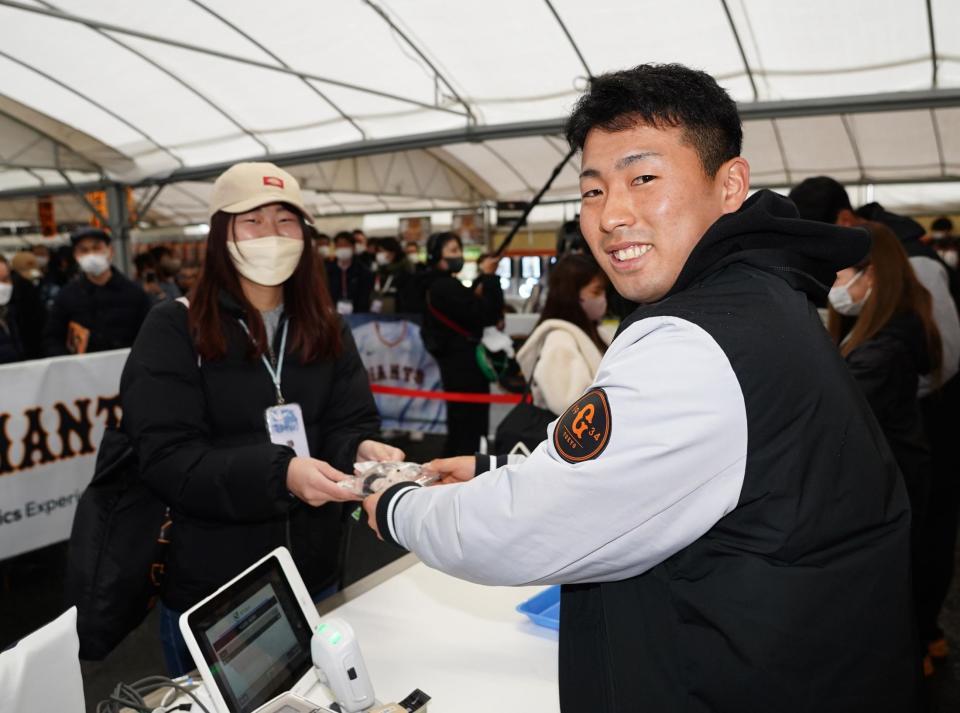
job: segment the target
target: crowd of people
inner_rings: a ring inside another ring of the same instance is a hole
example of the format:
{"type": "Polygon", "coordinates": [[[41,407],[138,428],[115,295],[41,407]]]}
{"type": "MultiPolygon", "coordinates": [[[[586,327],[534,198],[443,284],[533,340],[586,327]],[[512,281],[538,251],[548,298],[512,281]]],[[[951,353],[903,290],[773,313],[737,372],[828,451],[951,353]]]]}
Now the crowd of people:
{"type": "MultiPolygon", "coordinates": [[[[882,629],[898,644],[911,640],[909,625],[889,613],[912,601],[912,628],[921,634],[911,659],[927,673],[950,652],[936,621],[951,583],[960,498],[960,456],[951,439],[960,406],[959,241],[948,218],[934,220],[930,230],[873,202],[855,209],[841,183],[824,176],[806,179],[784,196],[762,191],[748,199],[749,168],[740,155],[740,123],[729,97],[697,72],[655,69],[595,83],[576,111],[567,139],[584,152],[582,236],[557,258],[539,295],[540,320],[516,356],[534,404],[558,419],[552,443],[468,491],[397,492],[367,509],[381,534],[448,572],[491,583],[564,582],[564,620],[588,646],[567,663],[614,646],[585,621],[603,620],[602,607],[640,599],[671,621],[708,619],[738,641],[746,669],[766,666],[786,652],[771,651],[752,628],[774,627],[791,616],[811,627],[812,638],[792,633],[798,656],[834,655],[854,672],[853,655],[870,657],[876,675],[890,671],[889,691],[906,669],[896,655],[878,658],[865,641],[836,642],[803,600],[778,608],[741,585],[749,579],[774,599],[808,596],[824,606],[833,588],[859,577],[862,599],[827,620],[859,637],[882,629]],[[603,494],[611,512],[573,526],[579,474],[595,472],[602,464],[640,463],[649,469],[650,518],[634,528],[619,486],[603,494]],[[460,531],[501,517],[503,529],[550,540],[549,560],[491,546],[491,531],[460,531]],[[597,330],[615,292],[639,305],[610,345],[597,330]],[[666,97],[689,81],[714,103],[683,114],[689,91],[660,107],[641,86],[646,81],[666,97]],[[657,211],[629,193],[658,179],[667,163],[688,183],[679,190],[663,180],[657,211]],[[601,95],[627,92],[638,82],[630,122],[601,95]],[[870,569],[902,557],[912,570],[903,577],[870,569]],[[516,512],[539,518],[546,530],[528,533],[516,512]],[[602,529],[605,539],[579,560],[574,554],[602,529]],[[620,435],[633,427],[655,437],[642,444],[620,435]],[[863,610],[871,587],[882,605],[863,610]],[[548,475],[557,486],[526,490],[548,475]],[[653,249],[652,268],[633,268],[653,249]],[[741,597],[714,611],[716,597],[741,597]],[[713,576],[719,589],[696,589],[713,576]],[[701,483],[698,471],[722,473],[701,483]]],[[[171,673],[190,669],[176,625],[178,614],[272,546],[290,545],[313,595],[320,598],[335,584],[341,501],[352,498],[335,484],[356,460],[402,459],[403,452],[376,440],[380,424],[361,362],[340,314],[416,314],[446,391],[486,393],[491,381],[477,362],[484,331],[502,322],[506,306],[494,255],[480,256],[475,281],[464,283],[464,243],[455,233],[435,233],[423,244],[367,236],[360,230],[328,236],[312,227],[295,179],[272,164],[238,164],[216,180],[204,265],[183,263],[163,245],[137,255],[134,280],[116,270],[110,233],[90,227],[72,233],[70,249],[25,251],[0,262],[0,362],[133,346],[121,383],[125,428],[140,455],[142,475],[174,509],[178,533],[164,596],[164,644],[171,673]],[[267,440],[263,413],[295,401],[306,448],[267,440]]],[[[474,453],[489,427],[487,404],[449,402],[445,457],[474,453]]],[[[617,644],[656,666],[653,642],[676,644],[667,629],[617,644]]],[[[483,468],[447,461],[447,480],[468,480],[483,468]]],[[[708,651],[723,648],[721,641],[676,625],[708,651]]],[[[720,683],[709,695],[729,699],[720,683]]],[[[659,682],[663,701],[675,694],[659,682]]]]}

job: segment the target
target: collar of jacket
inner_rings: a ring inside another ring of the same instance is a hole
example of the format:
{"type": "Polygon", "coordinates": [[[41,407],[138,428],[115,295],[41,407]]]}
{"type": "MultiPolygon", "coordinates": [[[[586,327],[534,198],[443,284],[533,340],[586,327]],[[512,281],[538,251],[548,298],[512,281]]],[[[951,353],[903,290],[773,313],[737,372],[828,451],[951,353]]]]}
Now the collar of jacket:
{"type": "Polygon", "coordinates": [[[871,240],[864,229],[842,227],[800,219],[796,208],[789,199],[771,191],[761,190],[749,198],[737,212],[722,216],[707,231],[692,251],[667,297],[689,288],[722,268],[735,263],[744,263],[778,276],[788,282],[793,288],[804,292],[811,298],[825,299],[839,270],[857,264],[868,254],[871,240]]]}

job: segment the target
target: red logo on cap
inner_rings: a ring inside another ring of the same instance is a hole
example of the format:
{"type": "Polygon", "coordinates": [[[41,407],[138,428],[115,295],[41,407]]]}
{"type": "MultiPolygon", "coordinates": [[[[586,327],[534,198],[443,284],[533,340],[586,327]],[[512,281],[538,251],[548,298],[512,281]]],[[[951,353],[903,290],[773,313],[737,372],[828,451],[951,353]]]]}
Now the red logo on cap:
{"type": "Polygon", "coordinates": [[[274,186],[283,189],[284,187],[284,182],[281,178],[270,176],[264,176],[262,180],[264,185],[270,186],[274,186]]]}

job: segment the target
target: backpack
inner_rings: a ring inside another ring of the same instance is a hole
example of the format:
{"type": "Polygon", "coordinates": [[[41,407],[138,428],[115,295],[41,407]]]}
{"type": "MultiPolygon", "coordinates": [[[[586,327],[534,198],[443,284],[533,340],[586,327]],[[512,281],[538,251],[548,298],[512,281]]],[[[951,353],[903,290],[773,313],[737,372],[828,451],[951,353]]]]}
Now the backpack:
{"type": "MultiPolygon", "coordinates": [[[[140,477],[138,457],[127,434],[118,428],[107,428],[99,446],[93,478],[79,499],[69,539],[65,592],[67,606],[76,605],[80,658],[86,660],[102,660],[134,629],[139,625],[158,601],[172,522],[169,507],[151,491],[140,477]]],[[[176,300],[189,309],[189,301],[182,296],[176,300]]]]}
{"type": "Polygon", "coordinates": [[[69,541],[65,589],[68,606],[76,604],[80,659],[100,660],[107,656],[127,634],[139,625],[156,603],[159,593],[170,526],[169,509],[140,479],[138,460],[127,435],[121,430],[110,428],[105,432],[98,451],[94,476],[79,499],[69,541]]]}

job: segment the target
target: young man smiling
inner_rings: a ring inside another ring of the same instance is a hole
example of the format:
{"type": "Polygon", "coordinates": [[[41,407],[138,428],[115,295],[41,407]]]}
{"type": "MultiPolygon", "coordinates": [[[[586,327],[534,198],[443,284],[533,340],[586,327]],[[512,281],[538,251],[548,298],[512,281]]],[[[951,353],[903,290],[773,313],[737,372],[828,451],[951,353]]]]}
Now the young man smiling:
{"type": "Polygon", "coordinates": [[[399,485],[364,503],[381,536],[413,551],[427,564],[465,579],[494,585],[563,584],[559,660],[560,700],[563,711],[837,711],[913,711],[918,662],[913,656],[909,598],[909,511],[901,478],[882,435],[809,301],[826,292],[837,270],[856,263],[868,250],[868,238],[859,231],[801,221],[789,200],[763,190],[747,200],[750,167],[740,155],[742,132],[735,104],[709,75],[676,65],[647,65],[595,78],[569,120],[566,138],[581,151],[582,233],[618,292],[641,305],[622,325],[591,386],[548,430],[545,441],[524,461],[489,470],[492,463],[466,456],[430,464],[455,486],[434,488],[399,485]]]}

